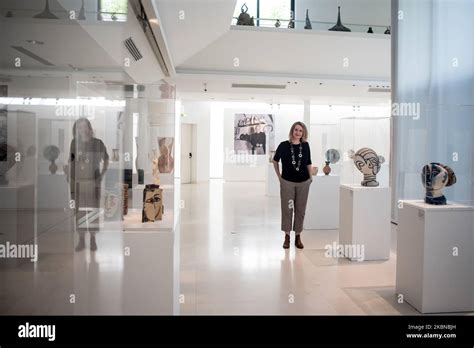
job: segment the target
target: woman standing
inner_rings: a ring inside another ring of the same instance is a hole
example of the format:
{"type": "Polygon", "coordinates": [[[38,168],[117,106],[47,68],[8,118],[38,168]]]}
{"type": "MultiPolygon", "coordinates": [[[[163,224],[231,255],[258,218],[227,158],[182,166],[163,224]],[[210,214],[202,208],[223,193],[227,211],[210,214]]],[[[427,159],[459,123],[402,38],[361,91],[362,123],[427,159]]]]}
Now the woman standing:
{"type": "MultiPolygon", "coordinates": [[[[109,157],[105,146],[101,139],[95,138],[92,126],[90,122],[87,118],[80,118],[73,124],[73,138],[70,148],[70,156],[69,160],[71,197],[75,201],[76,213],[76,221],[83,217],[87,216],[89,211],[100,208],[101,190],[102,180],[108,167],[109,157]],[[102,169],[100,168],[103,161],[102,169]]],[[[75,251],[82,251],[85,247],[85,232],[90,232],[90,247],[91,251],[96,251],[97,247],[95,235],[99,228],[89,226],[88,218],[86,217],[85,228],[77,226],[77,230],[79,234],[79,241],[75,251]]]]}
{"type": "Polygon", "coordinates": [[[303,122],[295,122],[292,126],[289,133],[289,140],[280,143],[273,158],[273,162],[275,170],[280,182],[281,213],[282,215],[281,228],[285,233],[285,238],[283,248],[288,249],[290,246],[290,233],[293,229],[296,235],[295,242],[295,246],[300,249],[304,248],[301,238],[309,189],[312,179],[312,164],[309,144],[307,140],[308,135],[307,128],[303,122]],[[282,173],[280,174],[279,162],[281,158],[282,164],[282,173]]]}

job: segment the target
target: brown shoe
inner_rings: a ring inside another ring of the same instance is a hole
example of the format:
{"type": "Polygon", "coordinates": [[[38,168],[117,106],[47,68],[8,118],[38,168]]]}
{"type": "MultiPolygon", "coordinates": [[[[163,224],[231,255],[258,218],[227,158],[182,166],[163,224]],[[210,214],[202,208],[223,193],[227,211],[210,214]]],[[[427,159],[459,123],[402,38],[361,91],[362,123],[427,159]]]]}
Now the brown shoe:
{"type": "Polygon", "coordinates": [[[295,246],[299,249],[303,249],[304,247],[303,243],[302,243],[300,235],[296,235],[295,240],[295,246]]]}
{"type": "Polygon", "coordinates": [[[290,245],[290,235],[286,234],[285,235],[285,239],[283,244],[283,248],[285,249],[289,249],[290,245]]]}

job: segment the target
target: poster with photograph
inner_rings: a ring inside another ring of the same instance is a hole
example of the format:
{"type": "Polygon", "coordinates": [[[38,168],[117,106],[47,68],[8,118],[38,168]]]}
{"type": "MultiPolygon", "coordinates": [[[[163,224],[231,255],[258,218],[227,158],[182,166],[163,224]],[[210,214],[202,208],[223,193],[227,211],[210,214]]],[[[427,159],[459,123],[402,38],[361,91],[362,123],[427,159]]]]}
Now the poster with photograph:
{"type": "Polygon", "coordinates": [[[274,140],[275,136],[274,131],[274,115],[270,114],[235,114],[234,125],[234,150],[236,154],[264,155],[274,150],[274,140]]]}

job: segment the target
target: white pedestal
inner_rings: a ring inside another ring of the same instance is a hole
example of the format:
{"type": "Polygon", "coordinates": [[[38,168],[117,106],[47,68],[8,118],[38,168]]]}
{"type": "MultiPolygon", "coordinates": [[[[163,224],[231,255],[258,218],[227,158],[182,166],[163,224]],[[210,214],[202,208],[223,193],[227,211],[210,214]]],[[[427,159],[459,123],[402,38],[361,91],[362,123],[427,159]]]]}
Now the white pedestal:
{"type": "Polygon", "coordinates": [[[340,180],[340,176],[327,175],[319,175],[317,176],[313,176],[313,181],[311,185],[307,205],[304,226],[305,229],[339,229],[339,212],[340,180]]]}
{"type": "Polygon", "coordinates": [[[141,223],[141,210],[130,210],[123,222],[123,246],[129,248],[130,255],[125,256],[122,290],[123,302],[123,315],[168,315],[179,314],[179,279],[175,273],[179,273],[179,255],[176,251],[175,238],[176,234],[173,224],[173,215],[165,212],[161,221],[141,223]]]}
{"type": "Polygon", "coordinates": [[[269,163],[267,167],[266,191],[266,195],[269,196],[276,197],[274,196],[279,197],[280,193],[280,183],[278,178],[275,172],[273,164],[269,163]]]}
{"type": "Polygon", "coordinates": [[[49,174],[44,175],[38,175],[38,209],[60,209],[69,208],[69,184],[66,179],[66,175],[62,174],[49,174]]]}
{"type": "Polygon", "coordinates": [[[29,243],[34,239],[35,227],[34,217],[35,213],[35,189],[33,185],[23,185],[9,184],[11,185],[0,186],[0,235],[0,243],[4,244],[7,240],[11,243],[20,244],[29,243]]]}
{"type": "MultiPolygon", "coordinates": [[[[339,244],[343,245],[363,248],[364,256],[364,261],[375,260],[388,260],[390,256],[390,234],[391,230],[390,209],[390,188],[386,187],[363,187],[359,185],[340,185],[340,221],[339,244]]],[[[349,255],[345,255],[353,261],[357,259],[349,255]]]]}
{"type": "Polygon", "coordinates": [[[397,241],[397,259],[396,290],[404,299],[422,313],[430,313],[474,311],[474,208],[450,203],[444,206],[429,205],[421,201],[403,201],[403,206],[399,211],[399,221],[397,241]],[[458,256],[453,255],[454,248],[458,248],[458,256]]]}

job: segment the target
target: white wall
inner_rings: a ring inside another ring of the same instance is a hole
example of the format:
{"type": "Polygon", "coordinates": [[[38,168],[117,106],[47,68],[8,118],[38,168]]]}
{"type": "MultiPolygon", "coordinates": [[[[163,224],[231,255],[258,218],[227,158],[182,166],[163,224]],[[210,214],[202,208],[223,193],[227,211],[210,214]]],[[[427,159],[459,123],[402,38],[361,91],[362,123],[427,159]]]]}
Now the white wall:
{"type": "MultiPolygon", "coordinates": [[[[389,26],[391,21],[391,5],[390,0],[340,0],[336,1],[332,0],[296,0],[295,9],[295,18],[298,20],[304,20],[306,15],[306,9],[309,9],[309,17],[311,21],[324,22],[332,22],[336,23],[338,6],[341,6],[341,13],[342,23],[345,25],[349,23],[353,24],[389,26]]],[[[304,28],[304,22],[297,22],[296,28],[304,28]]],[[[353,28],[351,28],[355,31],[360,31],[353,28]]]]}
{"type": "Polygon", "coordinates": [[[196,146],[193,153],[194,162],[196,165],[196,182],[204,182],[209,180],[210,172],[210,116],[211,102],[182,101],[182,110],[184,114],[181,118],[181,122],[185,124],[196,124],[196,137],[195,142],[196,146]]]}

